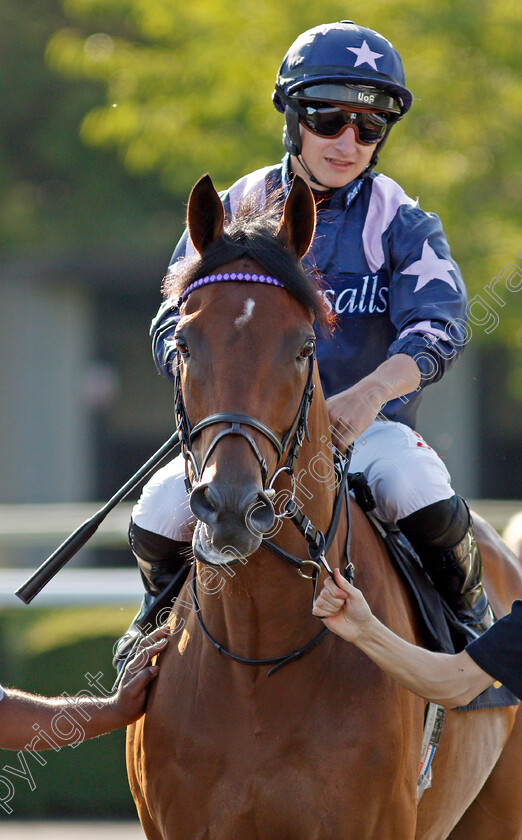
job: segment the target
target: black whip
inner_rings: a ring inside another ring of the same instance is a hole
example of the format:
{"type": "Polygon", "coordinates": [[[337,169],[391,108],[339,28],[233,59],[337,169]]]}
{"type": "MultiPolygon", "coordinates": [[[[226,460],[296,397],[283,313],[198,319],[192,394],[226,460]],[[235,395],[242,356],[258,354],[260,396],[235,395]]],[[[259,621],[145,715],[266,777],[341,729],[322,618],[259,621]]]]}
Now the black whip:
{"type": "Polygon", "coordinates": [[[151,457],[93,516],[78,527],[41,565],[31,576],[15,593],[25,604],[29,604],[33,599],[49,582],[57,573],[88,541],[92,537],[111,510],[121,501],[165,458],[179,445],[179,433],[175,432],[151,457]]]}

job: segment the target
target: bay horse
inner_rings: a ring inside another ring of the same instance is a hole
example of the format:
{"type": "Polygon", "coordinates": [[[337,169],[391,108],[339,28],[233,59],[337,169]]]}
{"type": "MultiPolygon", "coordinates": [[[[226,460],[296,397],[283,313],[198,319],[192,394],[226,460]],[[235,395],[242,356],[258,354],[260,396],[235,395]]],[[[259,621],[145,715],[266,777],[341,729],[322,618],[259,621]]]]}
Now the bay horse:
{"type": "MultiPolygon", "coordinates": [[[[514,726],[516,707],[470,712],[448,711],[433,769],[433,785],[416,805],[425,702],[391,680],[357,649],[329,632],[311,612],[313,587],[298,571],[322,584],[326,569],[284,562],[286,555],[309,562],[308,541],[276,504],[278,496],[294,498],[317,532],[327,533],[337,499],[327,411],[315,361],[314,323],[326,318],[314,280],[299,265],[313,238],[316,211],[310,189],[296,176],[279,223],[258,210],[224,228],[224,208],[207,175],[193,188],[188,205],[188,227],[197,255],[169,289],[174,300],[179,299],[181,316],[175,338],[178,355],[177,418],[185,448],[192,509],[198,519],[193,542],[197,571],[174,605],[170,639],[143,718],[128,729],[127,760],[130,787],[148,840],[468,840],[518,840],[522,837],[521,726],[514,726]],[[269,535],[281,551],[275,555],[265,541],[269,535]]],[[[389,560],[383,541],[357,505],[351,500],[351,556],[358,585],[378,617],[394,631],[413,643],[423,644],[423,629],[405,586],[389,560]]],[[[477,522],[490,597],[499,616],[522,591],[522,574],[488,525],[477,522]]],[[[337,505],[341,515],[325,554],[330,567],[345,568],[347,513],[337,505]]]]}

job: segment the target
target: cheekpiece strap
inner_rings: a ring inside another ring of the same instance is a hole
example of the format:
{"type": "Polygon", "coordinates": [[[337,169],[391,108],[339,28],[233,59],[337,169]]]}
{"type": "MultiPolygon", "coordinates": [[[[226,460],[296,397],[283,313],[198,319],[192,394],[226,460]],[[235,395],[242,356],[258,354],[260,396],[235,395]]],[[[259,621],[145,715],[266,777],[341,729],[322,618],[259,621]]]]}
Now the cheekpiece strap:
{"type": "Polygon", "coordinates": [[[203,286],[220,282],[245,282],[265,284],[284,288],[284,284],[276,278],[269,275],[239,272],[224,272],[205,276],[196,280],[187,287],[178,300],[178,308],[182,304],[193,291],[203,286]]]}

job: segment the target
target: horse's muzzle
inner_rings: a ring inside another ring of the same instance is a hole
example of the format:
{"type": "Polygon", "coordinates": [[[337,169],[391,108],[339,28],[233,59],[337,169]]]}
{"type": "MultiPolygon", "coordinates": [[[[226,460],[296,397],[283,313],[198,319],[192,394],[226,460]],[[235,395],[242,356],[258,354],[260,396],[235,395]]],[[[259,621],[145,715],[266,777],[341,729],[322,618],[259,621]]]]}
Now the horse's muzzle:
{"type": "MultiPolygon", "coordinates": [[[[272,529],[275,521],[275,514],[273,506],[266,493],[258,488],[253,482],[247,487],[220,486],[214,481],[197,485],[193,490],[190,497],[190,508],[198,520],[205,524],[205,544],[199,539],[199,545],[194,546],[197,555],[202,554],[200,559],[209,561],[215,564],[220,562],[216,555],[222,552],[222,563],[229,564],[235,554],[236,558],[248,556],[258,549],[264,534],[272,529]],[[212,558],[208,555],[211,548],[212,558]]],[[[196,530],[196,538],[200,538],[202,534],[201,528],[196,530]]]]}

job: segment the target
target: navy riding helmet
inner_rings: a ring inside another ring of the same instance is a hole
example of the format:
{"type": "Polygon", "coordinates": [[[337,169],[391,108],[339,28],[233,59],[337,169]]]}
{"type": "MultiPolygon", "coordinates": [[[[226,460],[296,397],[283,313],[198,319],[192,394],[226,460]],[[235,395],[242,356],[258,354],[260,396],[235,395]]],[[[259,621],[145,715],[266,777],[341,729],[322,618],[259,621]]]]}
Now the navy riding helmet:
{"type": "MultiPolygon", "coordinates": [[[[285,127],[283,141],[286,151],[299,157],[301,151],[299,120],[300,103],[309,100],[375,108],[389,114],[389,128],[408,111],[412,103],[412,93],[406,88],[402,62],[399,54],[387,39],[373,30],[359,26],[350,20],[320,25],[301,34],[287,52],[279,70],[272,99],[276,109],[285,115],[285,127]]],[[[382,147],[386,135],[375,149],[382,147]]],[[[372,165],[377,161],[375,152],[372,165]]]]}

